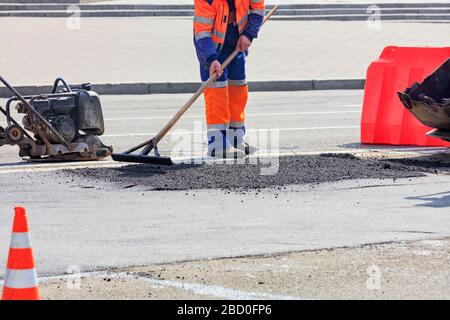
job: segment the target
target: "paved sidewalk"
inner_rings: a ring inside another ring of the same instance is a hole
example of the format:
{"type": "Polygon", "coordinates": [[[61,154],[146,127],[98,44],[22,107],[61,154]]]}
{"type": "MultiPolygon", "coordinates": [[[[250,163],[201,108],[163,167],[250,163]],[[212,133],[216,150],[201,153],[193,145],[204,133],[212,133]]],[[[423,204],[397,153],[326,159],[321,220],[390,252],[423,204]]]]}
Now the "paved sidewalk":
{"type": "MultiPolygon", "coordinates": [[[[159,18],[87,18],[81,20],[81,27],[78,31],[68,29],[64,18],[3,18],[0,29],[5,46],[2,55],[1,74],[15,85],[49,85],[58,75],[63,75],[72,83],[86,81],[97,83],[176,82],[198,82],[198,66],[192,42],[192,18],[163,19],[159,18]],[[169,28],[170,32],[160,32],[169,28]]],[[[255,42],[248,61],[248,78],[253,81],[305,79],[364,78],[367,67],[378,56],[386,45],[409,45],[450,46],[447,24],[383,22],[380,30],[368,29],[366,22],[306,22],[270,21],[262,30],[260,39],[255,42]]]]}
{"type": "MultiPolygon", "coordinates": [[[[300,0],[265,0],[265,3],[269,5],[278,4],[313,4],[361,4],[368,3],[366,4],[387,3],[393,2],[386,0],[313,0],[308,0],[304,1],[300,0]]],[[[119,4],[123,3],[130,4],[171,4],[186,5],[190,5],[194,2],[191,0],[128,0],[106,1],[101,1],[81,0],[80,3],[97,3],[95,2],[104,3],[110,3],[119,4]]],[[[396,0],[395,3],[421,3],[419,4],[428,3],[448,3],[448,0],[406,0],[396,0]]]]}

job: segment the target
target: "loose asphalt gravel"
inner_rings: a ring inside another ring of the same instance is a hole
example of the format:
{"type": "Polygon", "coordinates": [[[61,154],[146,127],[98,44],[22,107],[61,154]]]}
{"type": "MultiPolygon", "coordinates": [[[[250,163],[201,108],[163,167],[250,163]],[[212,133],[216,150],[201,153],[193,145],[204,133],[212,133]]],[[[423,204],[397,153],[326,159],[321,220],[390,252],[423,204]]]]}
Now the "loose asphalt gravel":
{"type": "MultiPolygon", "coordinates": [[[[111,183],[121,188],[128,188],[137,186],[148,187],[152,190],[178,190],[201,189],[248,190],[302,184],[313,184],[355,179],[392,179],[418,177],[437,172],[434,167],[425,160],[409,160],[404,163],[400,160],[388,160],[362,159],[349,154],[322,154],[307,156],[289,156],[279,158],[279,166],[272,163],[272,168],[279,168],[275,174],[267,175],[260,174],[268,167],[267,159],[263,162],[242,164],[219,163],[198,165],[192,164],[181,164],[170,167],[149,165],[131,165],[115,168],[89,168],[74,170],[64,170],[65,174],[74,177],[103,182],[111,183]]],[[[448,165],[442,169],[449,168],[448,165]]]]}

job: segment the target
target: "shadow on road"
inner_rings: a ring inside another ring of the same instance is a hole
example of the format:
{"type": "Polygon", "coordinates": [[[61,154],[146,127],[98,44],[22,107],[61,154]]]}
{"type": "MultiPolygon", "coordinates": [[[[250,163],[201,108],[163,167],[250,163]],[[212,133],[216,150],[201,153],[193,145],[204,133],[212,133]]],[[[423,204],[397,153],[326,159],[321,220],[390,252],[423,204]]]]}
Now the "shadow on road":
{"type": "MultiPolygon", "coordinates": [[[[444,153],[408,158],[396,159],[391,159],[388,161],[404,165],[405,166],[411,166],[419,168],[425,172],[434,173],[439,173],[450,174],[450,154],[444,152],[444,153]]],[[[450,207],[450,191],[445,192],[414,197],[409,197],[405,199],[410,200],[416,200],[423,201],[425,202],[415,205],[420,207],[441,208],[445,208],[450,207]]]]}
{"type": "Polygon", "coordinates": [[[414,197],[409,197],[405,199],[410,200],[415,200],[424,201],[424,203],[417,204],[416,206],[424,207],[439,208],[445,208],[450,207],[450,191],[446,192],[414,197]]]}

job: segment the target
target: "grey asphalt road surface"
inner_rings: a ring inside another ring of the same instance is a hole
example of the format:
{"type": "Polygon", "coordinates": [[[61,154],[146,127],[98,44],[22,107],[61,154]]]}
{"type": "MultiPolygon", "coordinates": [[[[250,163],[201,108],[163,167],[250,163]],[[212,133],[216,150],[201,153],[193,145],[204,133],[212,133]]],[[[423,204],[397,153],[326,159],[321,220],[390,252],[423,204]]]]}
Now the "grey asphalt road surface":
{"type": "MultiPolygon", "coordinates": [[[[100,180],[91,180],[61,171],[52,172],[44,171],[37,167],[31,171],[11,164],[3,164],[0,170],[0,187],[3,191],[0,206],[3,217],[0,223],[0,234],[8,235],[12,220],[12,208],[17,205],[23,205],[28,209],[37,264],[41,274],[63,274],[69,266],[78,266],[84,271],[117,267],[207,258],[249,255],[356,245],[375,242],[443,237],[450,235],[448,220],[448,175],[432,173],[419,178],[355,180],[318,184],[295,185],[286,190],[278,188],[244,192],[227,192],[215,189],[183,191],[156,191],[145,186],[125,186],[100,180]]],[[[252,93],[248,111],[250,129],[279,128],[282,151],[349,151],[358,140],[358,128],[362,93],[358,91],[332,92],[252,93]]],[[[147,134],[157,130],[187,97],[183,95],[138,97],[103,97],[108,130],[104,140],[122,149],[147,138],[147,134]],[[123,117],[137,118],[132,122],[123,117]]],[[[200,102],[176,128],[189,131],[202,114],[200,102]]],[[[13,153],[5,154],[2,148],[2,164],[19,160],[13,153]]],[[[9,236],[4,236],[0,244],[0,252],[6,252],[9,236]]],[[[0,265],[4,265],[5,253],[0,258],[0,265]]]]}
{"type": "Polygon", "coordinates": [[[4,266],[9,242],[13,205],[22,204],[28,209],[35,258],[40,274],[60,274],[75,266],[84,271],[170,262],[307,250],[403,240],[441,238],[450,235],[448,220],[449,186],[448,176],[433,176],[414,179],[349,181],[292,187],[288,190],[263,190],[258,192],[226,193],[220,190],[173,191],[154,191],[143,188],[120,188],[104,183],[90,183],[60,174],[46,174],[2,175],[0,184],[3,190],[0,209],[3,214],[0,231],[2,235],[0,264],[4,266]]]}

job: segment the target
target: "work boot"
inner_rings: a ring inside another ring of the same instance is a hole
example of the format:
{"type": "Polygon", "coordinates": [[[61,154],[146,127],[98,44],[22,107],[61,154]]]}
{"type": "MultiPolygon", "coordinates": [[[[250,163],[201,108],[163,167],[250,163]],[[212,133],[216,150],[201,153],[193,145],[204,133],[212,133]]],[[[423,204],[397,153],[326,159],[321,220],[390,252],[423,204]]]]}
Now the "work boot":
{"type": "Polygon", "coordinates": [[[255,147],[251,146],[246,142],[245,141],[245,135],[246,131],[245,127],[246,126],[238,128],[234,127],[230,127],[230,133],[228,134],[229,142],[233,144],[234,148],[243,151],[246,155],[250,155],[255,153],[258,149],[255,147]]]}
{"type": "Polygon", "coordinates": [[[259,150],[256,147],[252,146],[251,146],[246,142],[244,141],[242,145],[238,146],[237,144],[235,147],[236,148],[244,151],[246,155],[251,155],[257,152],[259,150]]]}
{"type": "Polygon", "coordinates": [[[244,151],[237,149],[232,146],[228,144],[225,148],[220,148],[216,149],[208,150],[208,155],[215,158],[234,159],[240,158],[244,158],[246,155],[244,151]]]}
{"type": "Polygon", "coordinates": [[[227,130],[222,130],[208,129],[208,156],[219,158],[226,158],[230,159],[243,158],[246,156],[245,151],[234,148],[229,142],[227,138],[227,130]]]}

